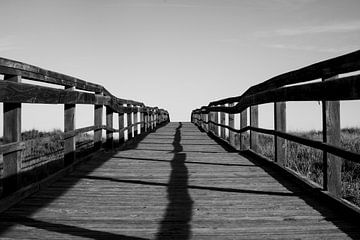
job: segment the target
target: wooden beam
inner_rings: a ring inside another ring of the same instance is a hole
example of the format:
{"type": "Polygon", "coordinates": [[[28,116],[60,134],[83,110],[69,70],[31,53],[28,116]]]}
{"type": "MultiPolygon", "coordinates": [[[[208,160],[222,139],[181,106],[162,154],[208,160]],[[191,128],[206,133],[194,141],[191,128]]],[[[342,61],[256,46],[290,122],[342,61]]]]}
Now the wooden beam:
{"type": "MultiPolygon", "coordinates": [[[[109,128],[113,128],[113,110],[109,107],[107,105],[106,110],[106,127],[109,128]]],[[[113,133],[112,131],[106,130],[106,145],[108,149],[113,149],[113,133]]]]}
{"type": "MultiPolygon", "coordinates": [[[[225,112],[220,112],[220,124],[225,125],[225,112]]],[[[225,128],[223,127],[221,127],[220,137],[223,139],[225,139],[226,135],[225,137],[225,128]]],[[[225,105],[224,106],[225,108],[225,105]]]]}
{"type": "MultiPolygon", "coordinates": [[[[340,101],[323,101],[323,111],[325,110],[325,113],[323,112],[323,142],[328,143],[334,146],[340,146],[340,101]]],[[[334,155],[328,153],[324,151],[323,153],[324,177],[324,189],[329,191],[333,195],[337,197],[342,197],[341,176],[342,159],[334,155]]],[[[324,81],[332,81],[338,78],[338,75],[328,78],[322,80],[324,81]]]]}
{"type": "MultiPolygon", "coordinates": [[[[276,131],[285,132],[286,132],[286,102],[277,102],[275,103],[274,104],[274,127],[276,131]]],[[[274,144],[275,150],[274,152],[275,156],[274,160],[281,166],[285,166],[287,148],[286,150],[286,140],[282,138],[275,136],[274,137],[274,144]]]]}
{"type": "MultiPolygon", "coordinates": [[[[94,105],[94,125],[97,126],[101,126],[103,123],[103,119],[102,121],[103,115],[103,105],[94,105]]],[[[102,145],[102,129],[97,129],[95,130],[94,131],[94,149],[95,151],[100,149],[102,145]]],[[[102,93],[100,92],[96,94],[102,97],[102,93]]]]}
{"type": "MultiPolygon", "coordinates": [[[[3,175],[2,179],[3,189],[3,195],[8,195],[13,192],[20,188],[21,184],[21,179],[19,174],[21,169],[21,151],[16,151],[3,154],[3,175]]],[[[3,143],[8,144],[21,141],[21,103],[8,103],[4,102],[3,107],[3,143]]],[[[21,76],[5,75],[3,80],[19,83],[21,82],[21,76]]]]}
{"type": "MultiPolygon", "coordinates": [[[[235,147],[235,134],[234,132],[229,130],[229,142],[231,146],[235,147]]],[[[229,127],[234,128],[235,128],[235,123],[234,118],[235,118],[234,114],[229,114],[228,116],[229,120],[228,118],[229,123],[229,127]]],[[[233,106],[233,104],[229,104],[229,107],[233,106]]]]}
{"type": "MultiPolygon", "coordinates": [[[[240,129],[245,128],[247,125],[247,109],[243,110],[240,114],[240,129]]],[[[240,150],[246,150],[247,148],[246,143],[245,145],[246,134],[248,133],[240,133],[240,150]]]]}
{"type": "Polygon", "coordinates": [[[125,142],[124,137],[124,131],[120,131],[123,129],[124,129],[124,121],[125,117],[124,113],[118,113],[119,129],[119,144],[120,146],[125,142]]]}
{"type": "MultiPolygon", "coordinates": [[[[127,113],[127,126],[131,126],[133,124],[132,119],[132,113],[127,113]]],[[[127,134],[128,132],[127,136],[127,140],[128,140],[132,139],[133,135],[132,136],[132,131],[133,127],[129,128],[131,129],[128,129],[127,134]]],[[[131,107],[131,105],[128,105],[128,107],[131,107]]]]}
{"type": "MultiPolygon", "coordinates": [[[[250,107],[250,126],[254,127],[258,127],[258,105],[256,105],[250,107]]],[[[254,132],[255,131],[250,131],[250,149],[251,149],[256,152],[258,152],[258,133],[254,132]]]]}
{"type": "MultiPolygon", "coordinates": [[[[75,160],[76,154],[76,145],[75,136],[73,136],[68,138],[64,139],[64,165],[67,166],[74,162],[75,160]]],[[[76,105],[74,104],[65,104],[64,107],[64,132],[74,131],[75,129],[75,111],[76,105]]],[[[66,87],[66,91],[74,91],[75,87],[66,87]]]]}

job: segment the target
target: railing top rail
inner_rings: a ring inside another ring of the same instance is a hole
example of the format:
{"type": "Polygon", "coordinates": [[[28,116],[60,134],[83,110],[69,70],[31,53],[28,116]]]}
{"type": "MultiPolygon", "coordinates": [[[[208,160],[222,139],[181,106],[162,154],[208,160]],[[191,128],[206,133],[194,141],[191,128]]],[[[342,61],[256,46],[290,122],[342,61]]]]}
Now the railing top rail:
{"type": "Polygon", "coordinates": [[[121,104],[128,104],[142,106],[146,106],[141,102],[118,98],[113,95],[101,85],[89,82],[67,75],[48,70],[32,65],[21,62],[0,57],[0,74],[18,75],[31,80],[58,85],[70,87],[74,87],[80,90],[90,91],[97,93],[102,93],[106,96],[112,97],[114,103],[121,104]]]}
{"type": "Polygon", "coordinates": [[[355,71],[360,70],[360,50],[351,53],[320,62],[292,71],[276,76],[259,84],[255,85],[251,87],[241,95],[233,97],[222,99],[216,101],[210,102],[208,106],[222,105],[229,103],[239,102],[241,98],[250,95],[260,92],[274,89],[288,85],[293,84],[301,83],[311,81],[320,78],[329,77],[337,74],[341,74],[355,71]]]}

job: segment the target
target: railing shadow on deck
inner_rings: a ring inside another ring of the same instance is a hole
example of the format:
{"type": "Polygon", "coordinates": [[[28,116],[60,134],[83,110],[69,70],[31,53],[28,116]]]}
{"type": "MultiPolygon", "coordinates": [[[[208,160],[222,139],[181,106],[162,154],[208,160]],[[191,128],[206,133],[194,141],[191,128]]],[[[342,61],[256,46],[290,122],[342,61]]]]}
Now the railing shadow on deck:
{"type": "MultiPolygon", "coordinates": [[[[30,217],[34,212],[46,206],[64,194],[79,181],[87,175],[99,168],[116,154],[120,150],[131,148],[132,146],[136,146],[136,143],[141,141],[148,135],[154,132],[159,128],[166,126],[169,122],[166,122],[158,125],[151,131],[141,133],[125,143],[117,149],[109,150],[104,149],[89,157],[92,164],[88,165],[91,167],[81,174],[75,174],[77,165],[76,167],[75,165],[71,175],[70,181],[67,181],[67,188],[58,188],[51,193],[47,198],[43,198],[43,202],[39,202],[39,206],[37,207],[26,208],[26,211],[17,214],[7,215],[6,212],[0,213],[0,238],[8,229],[17,224],[50,231],[78,237],[90,237],[93,239],[97,239],[101,240],[108,239],[133,240],[145,240],[144,238],[140,238],[115,234],[107,232],[88,229],[64,224],[52,223],[37,220],[30,217]]],[[[79,165],[87,163],[87,161],[82,161],[79,165]]],[[[15,207],[21,203],[20,201],[15,207]]]]}
{"type": "MultiPolygon", "coordinates": [[[[238,152],[240,156],[247,158],[251,162],[262,169],[292,193],[302,199],[304,202],[322,215],[324,219],[331,222],[351,238],[357,240],[360,234],[349,231],[349,225],[358,226],[353,223],[358,223],[359,217],[346,211],[339,204],[334,208],[333,202],[329,201],[332,199],[327,198],[322,195],[312,191],[306,186],[301,184],[301,181],[296,181],[292,175],[282,172],[283,169],[276,165],[275,165],[264,157],[262,157],[250,150],[242,150],[240,151],[236,149],[228,142],[218,137],[211,132],[206,134],[227,151],[232,152],[238,152]],[[335,213],[343,216],[344,220],[343,222],[333,219],[335,213]],[[300,189],[303,194],[298,194],[300,189]]],[[[198,127],[200,131],[204,131],[199,125],[198,127]]]]}

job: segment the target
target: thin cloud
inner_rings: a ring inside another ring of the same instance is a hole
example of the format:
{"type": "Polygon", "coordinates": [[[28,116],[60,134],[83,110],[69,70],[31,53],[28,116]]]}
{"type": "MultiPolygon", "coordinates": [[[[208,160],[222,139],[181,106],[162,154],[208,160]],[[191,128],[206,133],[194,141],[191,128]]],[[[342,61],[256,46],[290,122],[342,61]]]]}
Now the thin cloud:
{"type": "Polygon", "coordinates": [[[9,37],[6,37],[0,38],[0,52],[3,52],[15,49],[15,46],[13,42],[13,37],[7,36],[9,37]]]}
{"type": "Polygon", "coordinates": [[[322,52],[331,53],[345,53],[357,50],[357,49],[359,49],[354,46],[340,47],[334,48],[330,48],[314,46],[297,45],[281,44],[268,44],[263,46],[270,48],[283,49],[291,50],[310,51],[322,52]]]}
{"type": "Polygon", "coordinates": [[[335,33],[345,33],[356,32],[360,31],[360,21],[354,21],[350,22],[340,23],[328,25],[314,26],[308,26],[295,28],[281,29],[276,30],[272,31],[264,31],[255,33],[255,35],[260,37],[281,36],[295,36],[309,34],[314,34],[335,33]]]}

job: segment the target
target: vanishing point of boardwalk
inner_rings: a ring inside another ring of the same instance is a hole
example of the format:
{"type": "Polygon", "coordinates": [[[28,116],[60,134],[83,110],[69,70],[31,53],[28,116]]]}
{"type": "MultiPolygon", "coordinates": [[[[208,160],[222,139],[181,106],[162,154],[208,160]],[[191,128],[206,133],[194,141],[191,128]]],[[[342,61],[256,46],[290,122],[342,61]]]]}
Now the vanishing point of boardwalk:
{"type": "Polygon", "coordinates": [[[22,238],[61,239],[65,238],[114,239],[343,239],[360,238],[360,229],[341,218],[312,198],[299,188],[286,180],[274,171],[259,165],[256,161],[247,159],[236,153],[228,152],[191,123],[170,123],[146,136],[143,140],[125,150],[114,152],[104,152],[91,160],[79,165],[75,171],[2,213],[0,227],[1,238],[22,238]]]}

